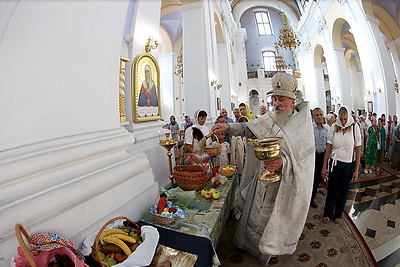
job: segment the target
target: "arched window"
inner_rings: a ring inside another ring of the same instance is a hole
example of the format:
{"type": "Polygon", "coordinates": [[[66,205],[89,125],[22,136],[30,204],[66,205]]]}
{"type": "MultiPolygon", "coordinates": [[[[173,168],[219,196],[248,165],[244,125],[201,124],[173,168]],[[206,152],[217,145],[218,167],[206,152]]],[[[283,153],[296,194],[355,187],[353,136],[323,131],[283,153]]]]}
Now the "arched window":
{"type": "Polygon", "coordinates": [[[269,15],[267,12],[259,11],[254,13],[257,25],[258,33],[260,36],[263,35],[272,35],[272,30],[269,15]]]}
{"type": "Polygon", "coordinates": [[[264,69],[266,71],[272,71],[276,70],[276,57],[275,52],[270,50],[265,50],[267,51],[263,51],[262,56],[263,57],[264,69]]]}

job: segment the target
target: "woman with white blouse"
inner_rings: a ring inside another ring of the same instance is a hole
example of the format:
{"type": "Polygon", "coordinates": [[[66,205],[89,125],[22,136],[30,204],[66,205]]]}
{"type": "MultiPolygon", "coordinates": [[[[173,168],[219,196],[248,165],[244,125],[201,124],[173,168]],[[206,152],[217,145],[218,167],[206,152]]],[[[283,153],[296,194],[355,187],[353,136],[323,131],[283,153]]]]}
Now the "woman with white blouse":
{"type": "Polygon", "coordinates": [[[357,179],[360,162],[361,136],[359,127],[352,117],[347,108],[343,106],[339,110],[338,118],[329,130],[323,165],[321,175],[326,182],[329,171],[328,191],[326,199],[323,217],[323,222],[328,223],[332,218],[337,224],[342,221],[341,216],[344,209],[351,180],[357,179]]]}

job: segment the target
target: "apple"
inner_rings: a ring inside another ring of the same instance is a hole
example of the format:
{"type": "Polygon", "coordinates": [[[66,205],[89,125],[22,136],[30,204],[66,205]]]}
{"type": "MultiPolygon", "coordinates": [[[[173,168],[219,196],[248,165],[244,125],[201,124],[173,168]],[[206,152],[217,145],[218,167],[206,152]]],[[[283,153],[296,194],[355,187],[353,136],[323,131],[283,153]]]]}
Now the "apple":
{"type": "Polygon", "coordinates": [[[205,196],[207,192],[210,192],[206,189],[202,189],[201,191],[201,195],[204,196],[205,196]]]}
{"type": "Polygon", "coordinates": [[[208,191],[205,195],[205,198],[209,199],[213,197],[213,193],[209,192],[208,191]]]}
{"type": "Polygon", "coordinates": [[[213,184],[215,185],[213,186],[217,186],[221,184],[221,180],[217,180],[216,181],[215,180],[213,184]]]}
{"type": "Polygon", "coordinates": [[[216,190],[214,192],[213,190],[212,197],[215,199],[219,199],[220,197],[220,192],[216,190]]]}

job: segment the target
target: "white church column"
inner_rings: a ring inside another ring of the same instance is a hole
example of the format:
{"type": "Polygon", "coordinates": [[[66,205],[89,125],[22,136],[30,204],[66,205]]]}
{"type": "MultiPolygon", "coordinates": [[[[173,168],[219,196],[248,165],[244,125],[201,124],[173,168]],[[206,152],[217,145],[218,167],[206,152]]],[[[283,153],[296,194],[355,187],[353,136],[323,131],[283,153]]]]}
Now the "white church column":
{"type": "Polygon", "coordinates": [[[219,90],[220,92],[220,96],[222,100],[222,106],[220,107],[226,108],[229,114],[230,107],[230,103],[231,95],[230,90],[231,86],[230,77],[230,73],[232,72],[230,56],[231,55],[230,51],[229,51],[226,43],[222,43],[218,44],[218,53],[219,79],[222,86],[219,90]]]}
{"type": "MultiPolygon", "coordinates": [[[[390,87],[392,87],[394,74],[392,64],[387,53],[385,43],[379,28],[379,20],[370,16],[362,15],[356,18],[364,20],[362,24],[361,22],[353,24],[354,30],[354,36],[356,41],[362,68],[367,101],[374,101],[374,112],[380,114],[384,113],[387,114],[387,106],[395,106],[394,97],[390,97],[388,93],[390,87]]],[[[353,7],[354,3],[347,1],[345,5],[350,5],[353,12],[357,11],[357,4],[353,7]]]]}
{"type": "Polygon", "coordinates": [[[384,39],[382,37],[382,33],[379,28],[379,22],[376,18],[366,17],[366,20],[371,30],[371,33],[374,40],[371,44],[375,44],[375,49],[371,49],[371,45],[370,43],[371,55],[378,60],[374,64],[374,73],[373,71],[375,77],[378,95],[378,109],[379,113],[383,113],[387,114],[387,110],[388,106],[395,106],[395,99],[393,89],[393,78],[394,74],[393,65],[387,51],[384,39]]]}
{"type": "Polygon", "coordinates": [[[201,1],[182,6],[182,13],[183,59],[185,96],[184,105],[185,113],[192,117],[197,109],[205,109],[209,115],[209,119],[215,117],[216,111],[216,94],[210,82],[218,78],[218,69],[214,69],[212,45],[211,34],[214,27],[210,20],[209,5],[207,1],[201,1]]]}
{"type": "MultiPolygon", "coordinates": [[[[349,81],[348,70],[344,53],[344,48],[340,47],[336,47],[333,49],[335,64],[336,62],[336,67],[334,71],[337,75],[338,80],[334,80],[338,83],[339,88],[335,88],[339,90],[340,94],[339,96],[342,102],[341,105],[345,105],[347,107],[351,110],[353,107],[352,108],[351,94],[351,90],[349,81]]],[[[329,68],[330,72],[329,73],[331,77],[332,70],[333,69],[329,68]]]]}
{"type": "MultiPolygon", "coordinates": [[[[397,84],[399,84],[400,78],[400,60],[397,51],[396,47],[396,43],[399,44],[400,42],[400,37],[386,44],[388,48],[389,57],[390,57],[393,64],[394,71],[394,75],[395,75],[394,79],[397,79],[397,84]]],[[[393,86],[390,86],[390,79],[389,77],[388,86],[388,96],[389,100],[392,96],[396,104],[392,105],[388,105],[388,114],[394,115],[395,114],[400,115],[400,93],[395,91],[394,84],[395,84],[395,80],[393,82],[393,86]],[[390,92],[393,91],[394,95],[390,92]]]]}
{"type": "Polygon", "coordinates": [[[312,98],[316,98],[317,102],[316,106],[320,107],[324,112],[325,114],[327,113],[326,106],[325,88],[324,81],[323,66],[324,65],[320,64],[319,65],[315,64],[314,66],[315,76],[316,89],[315,96],[312,98]]]}
{"type": "Polygon", "coordinates": [[[174,57],[174,53],[170,53],[164,54],[159,58],[160,70],[163,73],[161,81],[161,85],[162,90],[161,91],[162,115],[165,123],[169,123],[169,119],[171,115],[176,115],[174,109],[174,80],[175,78],[173,73],[174,71],[174,66],[175,62],[174,57]]]}

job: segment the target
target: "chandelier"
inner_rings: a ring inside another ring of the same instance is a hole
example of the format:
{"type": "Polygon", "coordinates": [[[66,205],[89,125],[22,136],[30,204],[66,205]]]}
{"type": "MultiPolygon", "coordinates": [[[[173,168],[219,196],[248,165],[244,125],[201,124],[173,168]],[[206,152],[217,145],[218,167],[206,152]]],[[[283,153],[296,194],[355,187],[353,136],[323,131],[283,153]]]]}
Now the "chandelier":
{"type": "Polygon", "coordinates": [[[395,78],[394,89],[396,93],[399,93],[399,86],[396,76],[395,78]]]}
{"type": "Polygon", "coordinates": [[[281,56],[279,52],[279,48],[277,43],[275,43],[275,48],[276,52],[275,61],[276,67],[278,71],[282,71],[286,69],[287,69],[288,66],[286,65],[284,60],[282,56],[281,56]]]}
{"type": "Polygon", "coordinates": [[[278,46],[283,48],[288,49],[291,51],[296,48],[300,46],[301,42],[298,39],[292,28],[291,28],[287,25],[285,13],[281,12],[280,13],[283,23],[283,27],[280,29],[279,34],[280,32],[279,37],[278,46]]]}

